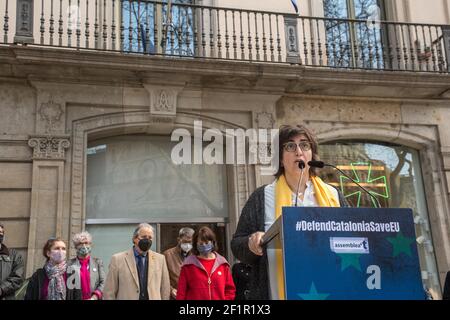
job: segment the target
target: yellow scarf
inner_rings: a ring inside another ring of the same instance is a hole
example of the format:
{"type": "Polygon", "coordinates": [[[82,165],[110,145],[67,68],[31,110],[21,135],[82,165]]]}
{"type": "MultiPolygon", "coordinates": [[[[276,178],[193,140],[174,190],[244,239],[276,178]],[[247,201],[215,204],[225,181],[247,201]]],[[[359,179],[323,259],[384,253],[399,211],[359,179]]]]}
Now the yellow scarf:
{"type": "MultiPolygon", "coordinates": [[[[288,207],[293,206],[292,201],[292,192],[287,183],[284,175],[281,175],[278,179],[275,186],[275,219],[277,219],[281,214],[283,207],[288,207]]],[[[315,197],[319,207],[340,207],[339,199],[335,197],[324,182],[318,177],[309,177],[314,187],[315,197]]],[[[277,277],[279,297],[280,301],[285,299],[284,276],[282,250],[276,250],[277,270],[277,277]]]]}

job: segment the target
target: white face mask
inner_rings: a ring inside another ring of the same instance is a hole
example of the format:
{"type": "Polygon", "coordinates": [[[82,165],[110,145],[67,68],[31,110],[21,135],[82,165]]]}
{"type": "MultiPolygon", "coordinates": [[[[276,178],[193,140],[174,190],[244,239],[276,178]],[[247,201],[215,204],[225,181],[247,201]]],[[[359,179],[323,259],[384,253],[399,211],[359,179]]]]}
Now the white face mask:
{"type": "Polygon", "coordinates": [[[187,253],[188,252],[192,249],[192,244],[190,243],[182,243],[180,246],[183,251],[187,253]]]}

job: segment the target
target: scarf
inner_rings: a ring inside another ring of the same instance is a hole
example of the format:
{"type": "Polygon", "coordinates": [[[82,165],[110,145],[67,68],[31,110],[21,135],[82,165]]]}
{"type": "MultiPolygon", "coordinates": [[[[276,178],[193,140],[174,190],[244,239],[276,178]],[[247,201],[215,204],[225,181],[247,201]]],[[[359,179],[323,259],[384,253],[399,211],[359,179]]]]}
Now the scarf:
{"type": "Polygon", "coordinates": [[[66,263],[65,261],[59,264],[53,265],[50,261],[45,264],[44,269],[49,280],[47,300],[66,300],[66,287],[65,282],[64,275],[66,271],[66,263]]]}
{"type": "MultiPolygon", "coordinates": [[[[275,186],[275,220],[281,215],[283,207],[292,207],[292,192],[287,183],[284,175],[281,175],[278,179],[275,186]]],[[[328,188],[326,184],[318,177],[309,177],[314,187],[315,197],[319,207],[340,207],[339,199],[336,198],[328,188]]],[[[283,264],[283,259],[281,250],[276,250],[276,261],[278,289],[280,301],[285,299],[284,277],[283,264]]]]}
{"type": "Polygon", "coordinates": [[[86,257],[88,258],[78,258],[81,267],[80,268],[80,279],[82,295],[82,300],[88,300],[91,298],[90,277],[89,264],[90,260],[90,256],[86,257]]]}

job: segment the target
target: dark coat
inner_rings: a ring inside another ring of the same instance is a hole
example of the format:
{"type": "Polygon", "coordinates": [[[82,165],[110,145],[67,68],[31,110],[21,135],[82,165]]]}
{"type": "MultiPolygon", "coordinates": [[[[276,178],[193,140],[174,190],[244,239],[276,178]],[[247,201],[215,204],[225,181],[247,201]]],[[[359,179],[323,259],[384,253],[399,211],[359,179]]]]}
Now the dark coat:
{"type": "Polygon", "coordinates": [[[236,293],[235,300],[248,300],[249,290],[249,285],[251,270],[251,265],[246,264],[242,263],[235,263],[232,268],[232,272],[233,280],[235,284],[236,288],[236,293]]]}
{"type": "Polygon", "coordinates": [[[14,299],[14,294],[20,287],[23,282],[24,264],[22,257],[17,251],[13,249],[9,249],[2,243],[0,251],[0,300],[9,300],[14,299]]]}
{"type": "Polygon", "coordinates": [[[36,270],[36,271],[32,276],[29,281],[24,299],[25,300],[45,300],[45,298],[41,297],[42,290],[44,285],[44,283],[47,278],[45,270],[42,268],[40,268],[36,270]]]}
{"type": "MultiPolygon", "coordinates": [[[[248,246],[248,239],[250,235],[258,231],[265,232],[264,224],[265,210],[264,191],[265,185],[255,190],[250,196],[241,213],[236,231],[231,242],[231,248],[234,256],[243,263],[252,265],[252,271],[250,275],[249,288],[249,293],[248,298],[252,300],[268,300],[270,296],[269,294],[268,264],[266,249],[264,247],[262,256],[258,256],[251,252],[248,246]]],[[[348,205],[345,199],[338,189],[339,200],[341,207],[347,207],[348,205]]]]}
{"type": "Polygon", "coordinates": [[[450,300],[450,271],[448,271],[446,275],[445,284],[444,282],[443,296],[443,300],[450,300]]]}

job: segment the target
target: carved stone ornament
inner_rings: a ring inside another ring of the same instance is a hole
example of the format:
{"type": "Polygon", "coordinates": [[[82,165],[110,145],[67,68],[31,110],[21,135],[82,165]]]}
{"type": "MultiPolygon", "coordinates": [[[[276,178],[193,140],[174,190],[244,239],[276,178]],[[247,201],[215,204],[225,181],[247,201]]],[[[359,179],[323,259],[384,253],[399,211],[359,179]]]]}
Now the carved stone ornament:
{"type": "Polygon", "coordinates": [[[261,113],[257,113],[256,117],[256,121],[255,119],[258,128],[265,129],[272,129],[275,122],[274,118],[272,114],[267,112],[259,112],[261,113]]]}
{"type": "Polygon", "coordinates": [[[297,17],[285,17],[284,22],[285,26],[286,48],[286,61],[290,63],[301,63],[298,43],[297,24],[297,17]]]}
{"type": "Polygon", "coordinates": [[[51,132],[54,128],[55,123],[59,122],[63,113],[63,110],[60,104],[54,102],[52,98],[46,103],[42,103],[40,109],[39,108],[39,113],[41,120],[45,121],[46,127],[46,132],[47,134],[51,132]]]}
{"type": "Polygon", "coordinates": [[[175,91],[170,90],[162,89],[160,90],[154,90],[152,95],[151,104],[151,112],[159,114],[176,114],[176,103],[177,99],[175,91]]]}
{"type": "Polygon", "coordinates": [[[39,136],[38,136],[29,138],[28,144],[33,150],[33,159],[52,160],[65,160],[65,149],[70,148],[70,140],[66,137],[39,136]]]}
{"type": "Polygon", "coordinates": [[[155,111],[166,112],[173,112],[174,108],[175,108],[174,101],[174,97],[169,95],[164,89],[159,92],[159,96],[155,105],[154,108],[155,111]]]}
{"type": "Polygon", "coordinates": [[[291,52],[295,53],[298,51],[297,48],[297,39],[295,33],[295,28],[292,26],[288,26],[288,32],[289,36],[288,38],[289,48],[289,52],[291,52]]]}
{"type": "Polygon", "coordinates": [[[177,103],[179,93],[183,87],[173,86],[157,86],[148,84],[144,84],[145,87],[149,93],[150,97],[150,113],[155,115],[174,116],[176,115],[177,103]]]}

